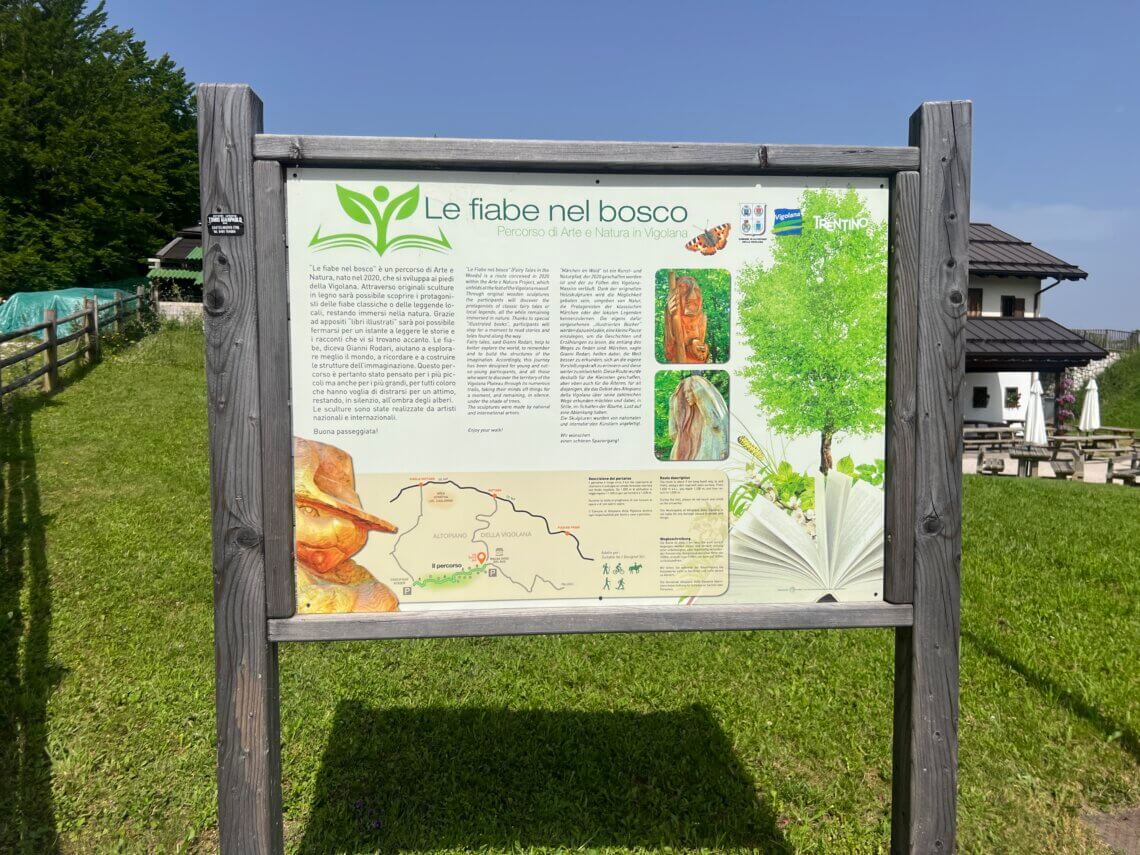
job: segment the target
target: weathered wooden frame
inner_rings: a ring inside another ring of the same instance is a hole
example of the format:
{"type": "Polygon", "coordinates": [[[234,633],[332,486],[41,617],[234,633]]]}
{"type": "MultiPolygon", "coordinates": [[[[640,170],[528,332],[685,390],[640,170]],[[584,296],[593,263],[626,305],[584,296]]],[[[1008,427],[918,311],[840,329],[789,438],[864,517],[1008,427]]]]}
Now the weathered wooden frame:
{"type": "Polygon", "coordinates": [[[212,489],[220,841],[223,852],[278,852],[282,850],[277,644],[281,642],[555,633],[892,627],[896,633],[892,852],[950,852],[955,844],[961,519],[960,439],[969,209],[971,110],[969,102],[926,102],[911,116],[909,146],[885,147],[420,139],[377,137],[289,136],[262,134],[262,103],[247,85],[203,84],[198,95],[202,220],[212,213],[241,213],[246,223],[245,235],[202,235],[212,489]],[[284,181],[287,168],[307,165],[452,169],[721,174],[874,175],[891,181],[891,204],[886,513],[887,548],[884,601],[879,603],[678,607],[626,607],[314,616],[295,616],[284,181]]]}

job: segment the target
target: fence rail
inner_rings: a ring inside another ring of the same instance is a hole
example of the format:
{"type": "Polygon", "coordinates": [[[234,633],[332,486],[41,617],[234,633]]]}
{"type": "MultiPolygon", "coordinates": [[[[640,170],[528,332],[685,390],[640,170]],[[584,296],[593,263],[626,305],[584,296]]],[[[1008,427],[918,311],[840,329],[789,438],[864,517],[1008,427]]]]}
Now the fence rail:
{"type": "Polygon", "coordinates": [[[1110,352],[1127,353],[1140,349],[1140,330],[1134,330],[1130,331],[1109,329],[1077,329],[1074,330],[1091,342],[1110,352]]]}
{"type": "Polygon", "coordinates": [[[133,296],[116,295],[113,301],[100,302],[94,297],[85,299],[83,309],[63,317],[57,317],[55,309],[45,309],[41,321],[8,333],[0,334],[0,345],[30,336],[42,334],[43,340],[0,358],[0,398],[34,382],[42,379],[43,391],[50,394],[59,389],[59,368],[83,357],[91,364],[101,357],[101,335],[106,327],[120,334],[130,319],[140,319],[144,313],[158,315],[157,288],[152,286],[149,290],[140,285],[133,296]],[[41,356],[42,364],[5,383],[4,370],[41,356]],[[73,342],[79,342],[71,352],[61,355],[60,347],[73,342]]]}

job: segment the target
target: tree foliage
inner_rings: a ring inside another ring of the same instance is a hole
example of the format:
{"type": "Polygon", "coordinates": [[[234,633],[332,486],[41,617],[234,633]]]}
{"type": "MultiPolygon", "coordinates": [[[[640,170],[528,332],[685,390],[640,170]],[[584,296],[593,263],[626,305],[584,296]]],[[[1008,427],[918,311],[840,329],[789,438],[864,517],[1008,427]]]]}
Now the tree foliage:
{"type": "Polygon", "coordinates": [[[806,191],[801,201],[804,219],[803,234],[774,239],[772,267],[750,266],[741,271],[738,284],[740,292],[739,327],[753,354],[743,374],[772,428],[792,436],[818,432],[821,439],[821,469],[826,472],[832,465],[830,449],[832,437],[839,432],[867,435],[883,426],[885,399],[887,250],[886,224],[871,221],[866,208],[854,190],[838,193],[826,189],[806,191]],[[866,226],[843,227],[865,220],[866,226]]]}
{"type": "Polygon", "coordinates": [[[704,310],[707,320],[706,340],[709,347],[709,364],[724,363],[729,359],[729,341],[730,335],[729,322],[731,302],[731,278],[728,270],[712,268],[708,269],[662,269],[657,271],[655,277],[655,352],[658,363],[665,363],[664,316],[669,289],[668,274],[673,271],[677,276],[694,276],[700,287],[704,310]]]}
{"type": "Polygon", "coordinates": [[[153,60],[132,31],[108,26],[102,3],[85,12],[83,0],[11,0],[0,4],[0,296],[23,290],[43,290],[125,277],[139,272],[140,263],[178,228],[197,220],[196,120],[191,88],[183,71],[166,55],[153,60]]]}

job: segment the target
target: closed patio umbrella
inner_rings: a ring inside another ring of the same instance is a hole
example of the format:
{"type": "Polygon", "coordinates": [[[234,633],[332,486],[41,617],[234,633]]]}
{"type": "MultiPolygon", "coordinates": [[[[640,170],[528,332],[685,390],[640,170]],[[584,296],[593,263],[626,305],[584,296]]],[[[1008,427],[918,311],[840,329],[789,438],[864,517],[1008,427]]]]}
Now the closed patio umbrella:
{"type": "Polygon", "coordinates": [[[1038,379],[1034,379],[1029,396],[1025,426],[1024,440],[1026,444],[1042,446],[1047,445],[1047,439],[1042,396],[1043,394],[1042,387],[1038,379]]]}
{"type": "Polygon", "coordinates": [[[1101,426],[1098,387],[1095,378],[1091,378],[1087,385],[1079,423],[1079,429],[1084,432],[1092,432],[1098,430],[1101,426]]]}

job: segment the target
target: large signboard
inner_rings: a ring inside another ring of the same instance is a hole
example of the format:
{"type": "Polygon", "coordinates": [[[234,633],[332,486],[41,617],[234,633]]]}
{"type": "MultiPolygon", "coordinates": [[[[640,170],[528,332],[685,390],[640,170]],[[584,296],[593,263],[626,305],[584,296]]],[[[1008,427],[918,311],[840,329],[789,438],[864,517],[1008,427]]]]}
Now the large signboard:
{"type": "Polygon", "coordinates": [[[620,605],[870,602],[883,599],[888,191],[881,178],[409,171],[296,167],[286,172],[296,550],[297,613],[620,605]]]}
{"type": "Polygon", "coordinates": [[[910,117],[908,146],[411,139],[263,134],[261,102],[247,85],[206,84],[198,99],[215,608],[219,848],[224,852],[282,852],[279,643],[549,633],[890,627],[895,633],[891,852],[955,850],[961,518],[961,409],[968,260],[971,112],[969,102],[926,102],[910,117]]]}

